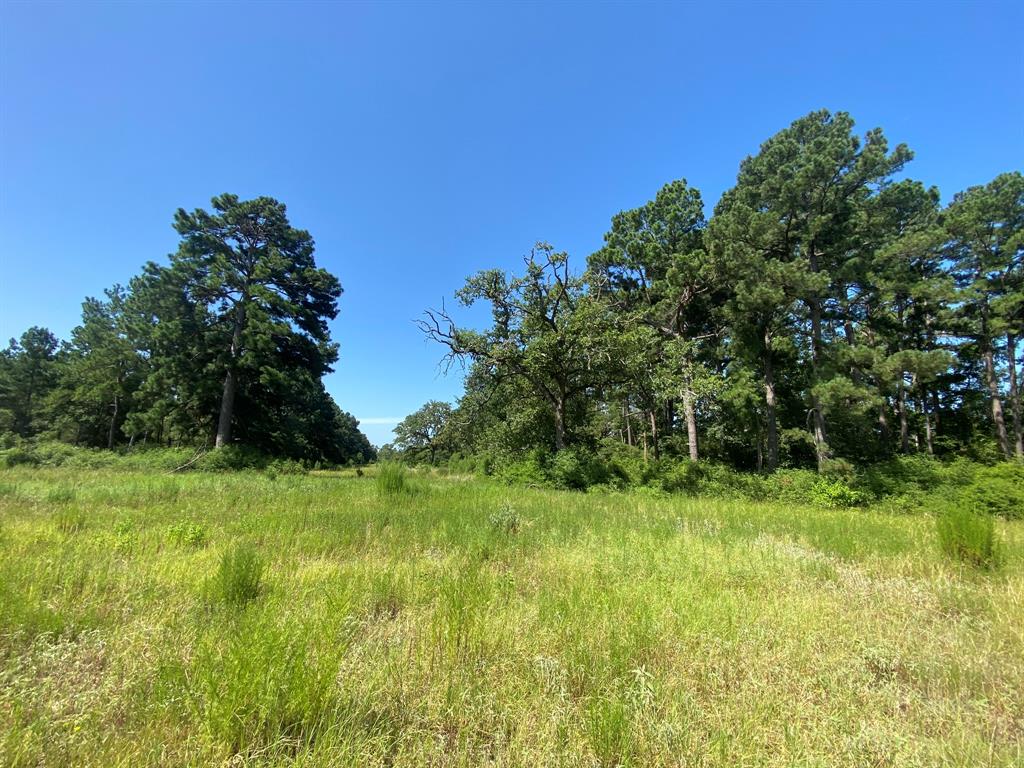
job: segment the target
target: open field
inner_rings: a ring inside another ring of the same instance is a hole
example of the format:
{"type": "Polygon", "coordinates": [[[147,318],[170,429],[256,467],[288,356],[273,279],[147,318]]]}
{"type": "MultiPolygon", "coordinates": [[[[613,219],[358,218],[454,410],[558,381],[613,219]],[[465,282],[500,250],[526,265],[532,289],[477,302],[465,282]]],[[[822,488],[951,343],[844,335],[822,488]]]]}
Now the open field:
{"type": "Polygon", "coordinates": [[[998,522],[1005,563],[993,573],[962,569],[940,557],[931,517],[726,501],[514,489],[475,481],[417,477],[415,492],[382,496],[373,478],[350,475],[159,474],[14,468],[0,474],[0,764],[13,765],[594,766],[1010,766],[1024,763],[1024,522],[998,522]],[[246,544],[265,567],[245,570],[246,544]],[[235,571],[221,569],[223,553],[235,553],[235,571]]]}

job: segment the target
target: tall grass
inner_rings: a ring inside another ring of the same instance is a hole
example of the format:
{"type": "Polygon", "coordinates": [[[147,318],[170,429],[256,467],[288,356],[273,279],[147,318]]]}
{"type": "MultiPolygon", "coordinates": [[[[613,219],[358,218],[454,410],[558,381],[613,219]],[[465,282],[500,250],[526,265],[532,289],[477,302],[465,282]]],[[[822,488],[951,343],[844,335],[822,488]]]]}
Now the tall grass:
{"type": "Polygon", "coordinates": [[[382,486],[346,473],[287,474],[163,473],[17,466],[0,474],[0,765],[106,765],[427,766],[699,766],[882,765],[1012,766],[1020,763],[1019,701],[1024,697],[1024,521],[990,517],[1002,569],[966,568],[936,547],[937,523],[928,513],[889,514],[874,507],[816,509],[792,504],[631,493],[584,494],[416,474],[382,486]],[[68,513],[80,515],[85,525],[64,531],[57,522],[68,513]],[[424,491],[405,504],[405,493],[410,479],[424,491]]]}
{"type": "Polygon", "coordinates": [[[209,593],[212,599],[223,602],[234,607],[243,607],[258,598],[263,584],[264,563],[258,554],[250,545],[238,544],[222,553],[217,569],[209,584],[209,593]]]}
{"type": "Polygon", "coordinates": [[[379,495],[386,497],[393,497],[409,493],[411,489],[406,468],[402,464],[395,462],[384,462],[379,465],[375,482],[379,495]]]}
{"type": "Polygon", "coordinates": [[[980,514],[964,506],[958,505],[941,512],[936,519],[936,523],[939,545],[942,552],[951,559],[980,568],[992,568],[998,566],[1000,559],[1000,551],[995,529],[995,521],[990,514],[980,514]]]}

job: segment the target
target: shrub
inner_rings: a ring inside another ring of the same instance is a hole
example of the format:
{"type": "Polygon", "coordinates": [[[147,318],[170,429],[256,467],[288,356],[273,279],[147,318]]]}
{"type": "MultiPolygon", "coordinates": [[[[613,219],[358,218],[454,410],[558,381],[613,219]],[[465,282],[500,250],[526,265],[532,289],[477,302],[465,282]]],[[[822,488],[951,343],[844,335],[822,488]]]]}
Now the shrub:
{"type": "Polygon", "coordinates": [[[584,490],[589,486],[606,482],[609,476],[608,469],[598,457],[585,449],[567,448],[556,453],[551,462],[548,473],[551,483],[558,488],[573,490],[584,490]]]}
{"type": "Polygon", "coordinates": [[[856,485],[876,498],[933,489],[946,481],[947,469],[938,460],[922,455],[895,457],[886,461],[864,468],[858,478],[856,485]]]}
{"type": "Polygon", "coordinates": [[[1024,465],[1005,462],[990,467],[986,467],[977,473],[972,483],[963,490],[963,503],[982,512],[1010,519],[1018,519],[1024,517],[1024,465]]]}
{"type": "Polygon", "coordinates": [[[217,571],[210,584],[210,595],[212,599],[224,602],[235,607],[242,607],[257,598],[261,590],[264,564],[254,549],[247,545],[237,545],[222,554],[217,571]]]}
{"type": "Polygon", "coordinates": [[[765,478],[766,497],[775,500],[797,504],[808,504],[814,502],[814,489],[820,479],[818,475],[811,470],[803,469],[780,469],[765,478]]]}
{"type": "Polygon", "coordinates": [[[951,559],[979,568],[991,568],[998,565],[1000,555],[994,527],[994,519],[989,515],[982,515],[962,505],[955,505],[939,514],[936,522],[939,546],[942,552],[951,559]]]}
{"type": "Polygon", "coordinates": [[[267,476],[275,477],[279,475],[298,475],[305,474],[306,470],[302,463],[292,459],[276,459],[269,462],[266,467],[267,476]]]}
{"type": "Polygon", "coordinates": [[[829,508],[844,508],[861,505],[866,501],[865,495],[851,487],[841,480],[831,480],[822,477],[814,485],[812,491],[812,498],[816,504],[829,508]]]}
{"type": "Polygon", "coordinates": [[[191,468],[204,471],[217,472],[264,468],[267,463],[267,457],[255,450],[244,446],[229,445],[208,452],[201,456],[191,468]]]}
{"type": "Polygon", "coordinates": [[[20,446],[15,446],[0,452],[0,466],[7,468],[23,465],[27,465],[31,466],[39,464],[39,460],[32,451],[27,448],[20,446]]]}
{"type": "Polygon", "coordinates": [[[379,467],[375,482],[379,495],[391,497],[409,493],[411,489],[409,484],[405,467],[397,462],[383,462],[379,467]]]}
{"type": "Polygon", "coordinates": [[[498,476],[505,482],[509,484],[532,486],[542,486],[547,484],[548,480],[546,468],[548,461],[547,453],[540,449],[533,449],[521,458],[501,464],[497,472],[498,476]]]}

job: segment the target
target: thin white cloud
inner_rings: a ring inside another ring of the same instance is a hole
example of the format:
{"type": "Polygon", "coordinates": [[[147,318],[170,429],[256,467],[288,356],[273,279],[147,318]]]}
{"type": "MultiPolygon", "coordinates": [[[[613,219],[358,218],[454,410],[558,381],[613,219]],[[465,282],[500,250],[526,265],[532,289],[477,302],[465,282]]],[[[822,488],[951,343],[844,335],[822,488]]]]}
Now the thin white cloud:
{"type": "Polygon", "coordinates": [[[367,425],[383,425],[396,424],[403,420],[401,417],[369,417],[365,418],[357,417],[360,424],[367,425]]]}

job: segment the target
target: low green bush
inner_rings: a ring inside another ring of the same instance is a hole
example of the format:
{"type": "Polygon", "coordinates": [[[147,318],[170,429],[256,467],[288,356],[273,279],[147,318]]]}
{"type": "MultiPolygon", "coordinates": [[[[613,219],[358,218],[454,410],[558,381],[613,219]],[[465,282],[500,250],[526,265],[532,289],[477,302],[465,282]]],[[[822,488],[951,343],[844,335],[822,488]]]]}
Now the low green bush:
{"type": "Polygon", "coordinates": [[[499,463],[496,473],[501,480],[511,485],[544,486],[548,484],[549,480],[547,473],[548,454],[540,449],[535,449],[528,452],[522,457],[515,460],[499,463]]]}
{"type": "Polygon", "coordinates": [[[994,568],[999,564],[1000,552],[995,530],[994,520],[991,515],[980,514],[965,506],[959,504],[955,504],[940,512],[936,520],[938,542],[941,550],[948,558],[979,568],[994,568]]]}
{"type": "Polygon", "coordinates": [[[204,453],[191,468],[202,471],[216,472],[233,471],[248,469],[262,469],[267,466],[268,458],[256,450],[242,446],[229,445],[204,453]]]}
{"type": "Polygon", "coordinates": [[[799,469],[785,468],[765,476],[766,498],[793,504],[808,504],[813,502],[814,488],[820,478],[814,471],[806,469],[799,469]]]}
{"type": "Polygon", "coordinates": [[[1024,517],[1024,465],[1015,463],[1003,462],[980,470],[969,485],[962,490],[962,503],[979,511],[1009,519],[1019,519],[1024,517]]]}
{"type": "Polygon", "coordinates": [[[547,473],[550,483],[557,488],[573,490],[584,490],[593,485],[607,483],[611,473],[607,465],[594,453],[586,450],[567,448],[557,453],[551,461],[547,473]]]}
{"type": "Polygon", "coordinates": [[[38,465],[40,462],[37,456],[29,448],[22,446],[16,445],[0,451],[0,466],[7,468],[24,465],[31,466],[38,465]]]}
{"type": "Polygon", "coordinates": [[[864,504],[867,499],[865,494],[852,488],[843,481],[836,479],[829,479],[822,477],[814,485],[812,489],[812,498],[815,504],[828,508],[847,508],[864,504]]]}

